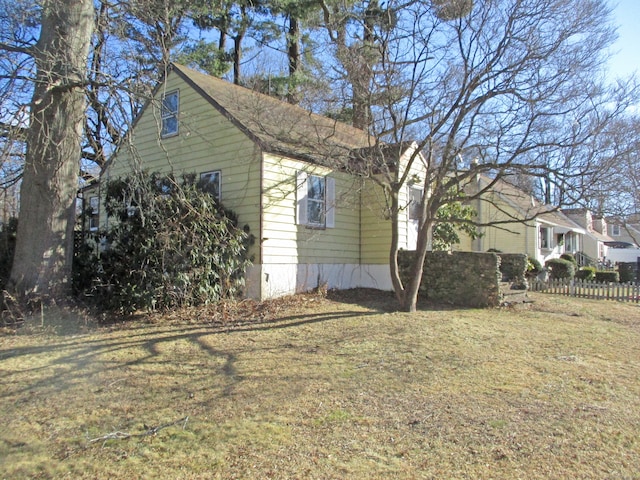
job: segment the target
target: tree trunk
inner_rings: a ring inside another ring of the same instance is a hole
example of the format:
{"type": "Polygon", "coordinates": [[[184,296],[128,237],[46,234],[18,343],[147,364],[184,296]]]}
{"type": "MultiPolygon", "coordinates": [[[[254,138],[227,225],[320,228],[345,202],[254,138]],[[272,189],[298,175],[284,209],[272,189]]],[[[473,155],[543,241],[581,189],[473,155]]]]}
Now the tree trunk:
{"type": "Polygon", "coordinates": [[[20,295],[33,294],[54,299],[63,297],[68,292],[73,254],[73,234],[82,132],[86,107],[83,89],[89,48],[94,25],[94,6],[92,0],[51,0],[43,4],[41,30],[40,37],[33,51],[37,74],[31,106],[31,114],[22,187],[15,255],[9,285],[20,295]]]}
{"type": "Polygon", "coordinates": [[[241,21],[235,36],[233,38],[234,42],[233,57],[233,83],[237,85],[241,85],[241,71],[242,49],[242,44],[248,25],[249,20],[246,7],[243,5],[241,8],[241,21]]]}
{"type": "Polygon", "coordinates": [[[415,312],[417,308],[417,302],[418,294],[422,279],[424,268],[424,263],[427,252],[429,249],[430,240],[433,230],[433,222],[426,222],[421,228],[418,235],[416,250],[409,279],[404,289],[404,294],[400,304],[401,310],[408,312],[415,312]]]}
{"type": "Polygon", "coordinates": [[[378,61],[379,55],[377,51],[379,46],[376,45],[375,26],[378,17],[370,12],[377,12],[379,5],[377,0],[372,0],[368,3],[367,12],[364,19],[363,32],[363,40],[358,52],[354,57],[354,66],[350,75],[351,86],[352,88],[353,126],[362,130],[369,131],[372,122],[371,101],[371,85],[373,78],[373,65],[378,61]]]}
{"type": "Polygon", "coordinates": [[[300,34],[298,21],[293,14],[289,14],[289,28],[287,38],[287,52],[289,68],[289,77],[290,83],[287,98],[288,102],[295,105],[299,103],[299,100],[296,83],[296,76],[300,67],[300,55],[299,40],[300,34]]]}
{"type": "Polygon", "coordinates": [[[400,277],[398,261],[399,233],[398,234],[400,208],[399,199],[399,192],[396,190],[391,193],[391,224],[392,232],[390,252],[390,271],[392,283],[397,300],[401,311],[415,312],[417,308],[417,298],[422,279],[426,254],[431,248],[434,223],[434,214],[428,215],[427,198],[423,198],[421,222],[417,238],[416,249],[408,279],[403,283],[400,277]]]}

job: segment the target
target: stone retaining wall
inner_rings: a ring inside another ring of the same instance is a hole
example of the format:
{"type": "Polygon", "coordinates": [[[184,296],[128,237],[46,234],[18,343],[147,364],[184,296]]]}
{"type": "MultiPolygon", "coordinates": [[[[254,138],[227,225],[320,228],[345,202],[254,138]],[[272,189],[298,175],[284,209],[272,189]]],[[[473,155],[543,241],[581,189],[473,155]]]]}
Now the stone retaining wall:
{"type": "MultiPolygon", "coordinates": [[[[494,253],[460,252],[428,252],[426,257],[422,282],[419,293],[420,298],[439,303],[470,307],[494,307],[500,305],[502,298],[500,283],[502,275],[500,271],[500,258],[498,254],[494,253]]],[[[401,276],[404,282],[408,275],[412,257],[416,253],[412,251],[400,251],[399,256],[399,261],[401,276]]]]}
{"type": "Polygon", "coordinates": [[[500,258],[500,269],[503,282],[511,282],[514,289],[520,289],[524,290],[528,287],[528,283],[526,277],[528,259],[525,254],[518,254],[496,253],[500,258]]]}

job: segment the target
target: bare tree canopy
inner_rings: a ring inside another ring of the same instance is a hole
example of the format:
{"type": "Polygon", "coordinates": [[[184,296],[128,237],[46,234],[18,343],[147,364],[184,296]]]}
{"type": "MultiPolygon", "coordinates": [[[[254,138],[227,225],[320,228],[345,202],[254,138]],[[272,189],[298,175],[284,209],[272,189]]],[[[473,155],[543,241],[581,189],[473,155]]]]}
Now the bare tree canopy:
{"type": "MultiPolygon", "coordinates": [[[[391,246],[390,261],[395,291],[403,309],[414,310],[425,255],[429,247],[438,209],[448,203],[481,197],[494,183],[473,191],[475,175],[485,173],[496,181],[523,175],[542,178],[556,186],[566,204],[582,199],[584,176],[600,168],[598,141],[611,123],[623,114],[634,100],[628,85],[606,85],[603,74],[607,50],[615,38],[615,30],[610,22],[610,9],[605,1],[537,0],[477,0],[470,11],[455,18],[440,15],[431,2],[389,2],[388,9],[394,9],[395,27],[373,29],[377,54],[368,83],[371,114],[371,133],[388,142],[401,144],[414,139],[418,146],[412,158],[400,169],[397,157],[371,164],[371,176],[388,191],[390,215],[393,221],[405,206],[399,203],[399,193],[413,174],[412,169],[422,156],[426,157],[424,177],[420,179],[424,191],[418,241],[418,252],[410,281],[405,286],[400,280],[397,267],[397,237],[391,246]],[[389,167],[380,175],[380,164],[389,167]]],[[[337,64],[345,64],[349,60],[340,54],[342,43],[335,46],[337,64]]]]}

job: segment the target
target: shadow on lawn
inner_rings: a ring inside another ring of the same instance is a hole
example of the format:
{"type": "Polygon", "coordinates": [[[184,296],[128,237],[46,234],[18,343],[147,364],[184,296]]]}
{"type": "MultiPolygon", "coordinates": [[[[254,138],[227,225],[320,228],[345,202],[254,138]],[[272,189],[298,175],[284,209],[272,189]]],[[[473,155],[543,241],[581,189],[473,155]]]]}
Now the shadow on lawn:
{"type": "MultiPolygon", "coordinates": [[[[89,338],[85,335],[74,336],[40,346],[10,347],[0,348],[0,381],[3,385],[0,398],[14,397],[13,401],[28,401],[32,394],[49,395],[61,392],[81,382],[97,385],[96,392],[100,391],[101,375],[109,371],[121,371],[125,374],[135,374],[130,369],[159,362],[179,365],[182,360],[178,353],[173,359],[168,347],[173,343],[186,340],[211,357],[219,360],[220,371],[232,384],[239,379],[235,366],[238,351],[227,351],[216,348],[207,341],[206,337],[225,335],[244,334],[251,332],[286,329],[336,320],[373,315],[377,312],[344,311],[296,315],[256,323],[246,322],[232,323],[225,325],[184,325],[162,326],[145,325],[127,326],[111,331],[105,330],[102,338],[89,338]],[[9,366],[8,361],[24,359],[9,366]],[[15,397],[26,394],[30,395],[21,399],[15,397]]],[[[290,344],[262,347],[248,342],[242,352],[257,353],[264,349],[291,348],[290,344]]],[[[102,334],[98,331],[93,336],[102,334]]]]}

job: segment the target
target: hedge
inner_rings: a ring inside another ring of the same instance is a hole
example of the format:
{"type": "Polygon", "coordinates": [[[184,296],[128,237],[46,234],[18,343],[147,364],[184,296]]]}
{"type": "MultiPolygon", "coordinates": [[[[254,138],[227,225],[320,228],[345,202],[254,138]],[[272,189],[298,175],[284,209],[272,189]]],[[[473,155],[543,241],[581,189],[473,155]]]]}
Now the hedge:
{"type": "Polygon", "coordinates": [[[614,271],[595,271],[595,281],[602,283],[610,283],[608,282],[617,283],[621,280],[618,272],[614,271]]]}
{"type": "Polygon", "coordinates": [[[591,266],[584,266],[586,267],[581,267],[576,273],[576,278],[580,280],[590,281],[595,279],[596,275],[596,268],[591,266]]]}
{"type": "Polygon", "coordinates": [[[573,278],[575,275],[575,264],[571,261],[559,258],[556,258],[545,261],[545,266],[549,272],[550,278],[554,279],[573,278]]]}

